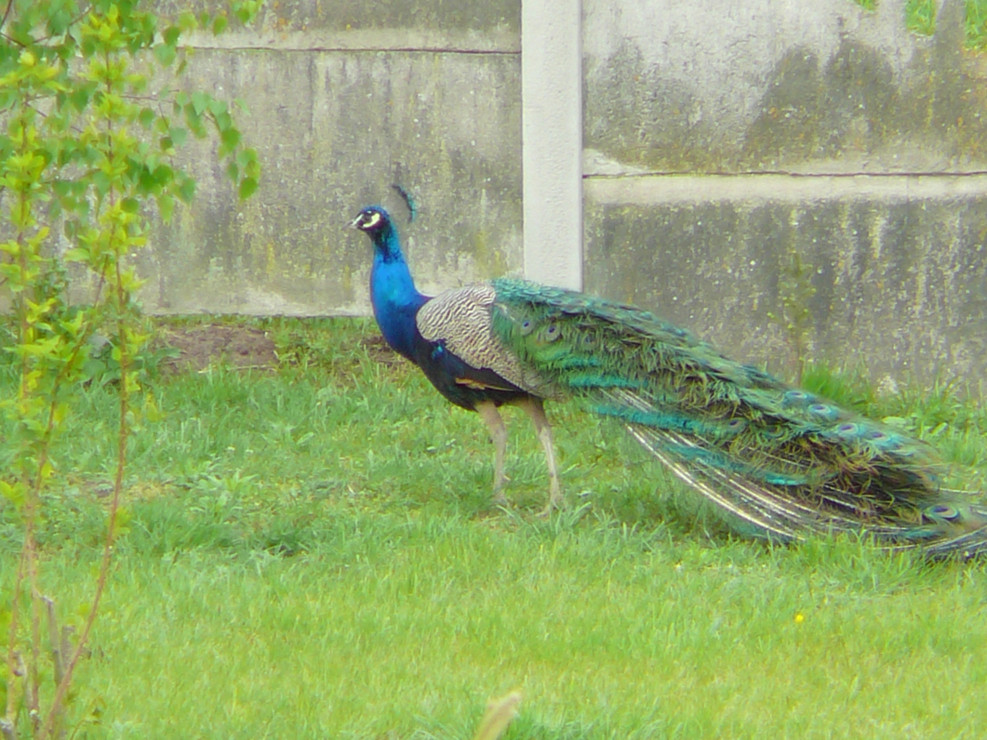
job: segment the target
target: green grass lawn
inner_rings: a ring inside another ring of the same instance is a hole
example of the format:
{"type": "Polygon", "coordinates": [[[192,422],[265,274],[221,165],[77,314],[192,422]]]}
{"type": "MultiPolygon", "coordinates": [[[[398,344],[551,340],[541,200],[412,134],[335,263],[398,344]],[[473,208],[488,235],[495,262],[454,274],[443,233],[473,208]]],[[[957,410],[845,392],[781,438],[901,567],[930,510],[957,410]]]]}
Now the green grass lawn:
{"type": "MultiPolygon", "coordinates": [[[[493,452],[479,419],[444,402],[408,364],[382,364],[365,340],[374,330],[363,320],[264,321],[284,363],[279,370],[237,373],[223,367],[149,380],[132,442],[124,531],[89,655],[78,671],[72,710],[78,738],[470,738],[489,699],[518,688],[524,697],[508,738],[980,737],[987,722],[987,574],[982,564],[926,564],[913,555],[885,555],[853,540],[780,547],[733,538],[717,516],[698,504],[620,433],[562,406],[552,406],[568,508],[546,521],[535,517],[548,490],[542,454],[525,418],[512,413],[508,495],[517,505],[508,513],[489,505],[493,452]]],[[[104,498],[113,452],[113,394],[95,385],[87,392],[82,416],[68,420],[56,458],[57,472],[43,531],[43,590],[57,599],[64,622],[79,622],[98,558],[104,498]]],[[[815,370],[808,383],[934,440],[965,480],[983,480],[987,411],[961,402],[946,391],[881,399],[856,381],[815,370]]],[[[0,502],[0,585],[8,595],[19,536],[15,512],[0,502]]],[[[9,392],[10,375],[0,370],[0,392],[9,392]]]]}

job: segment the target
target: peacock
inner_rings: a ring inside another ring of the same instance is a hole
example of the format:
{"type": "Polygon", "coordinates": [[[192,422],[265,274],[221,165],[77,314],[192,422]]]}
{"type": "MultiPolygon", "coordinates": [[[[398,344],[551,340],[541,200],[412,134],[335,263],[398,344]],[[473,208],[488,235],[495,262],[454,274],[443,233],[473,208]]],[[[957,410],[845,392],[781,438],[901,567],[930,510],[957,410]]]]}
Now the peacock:
{"type": "Polygon", "coordinates": [[[361,210],[350,225],[370,236],[374,251],[370,283],[373,312],[384,339],[397,352],[417,365],[440,393],[453,404],[478,413],[488,427],[495,449],[493,500],[504,503],[506,429],[498,408],[508,403],[523,408],[531,418],[545,454],[550,482],[545,515],[562,502],[551,427],[544,412],[545,399],[576,399],[591,413],[614,419],[682,481],[762,536],[784,542],[841,532],[865,533],[891,549],[921,547],[932,556],[971,556],[987,551],[987,508],[941,487],[936,456],[931,446],[790,385],[761,369],[729,359],[689,332],[633,306],[518,279],[500,278],[427,297],[418,291],[404,257],[396,226],[385,209],[374,205],[361,210]]]}

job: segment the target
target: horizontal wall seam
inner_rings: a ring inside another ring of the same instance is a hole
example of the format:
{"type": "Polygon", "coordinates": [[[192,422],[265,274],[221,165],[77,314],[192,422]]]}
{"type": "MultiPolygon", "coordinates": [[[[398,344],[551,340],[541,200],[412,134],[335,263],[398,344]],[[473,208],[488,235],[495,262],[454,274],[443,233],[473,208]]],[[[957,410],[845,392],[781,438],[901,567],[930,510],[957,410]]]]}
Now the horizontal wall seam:
{"type": "Polygon", "coordinates": [[[318,46],[298,47],[267,45],[222,46],[194,45],[196,46],[184,45],[181,49],[197,51],[247,51],[270,52],[309,53],[315,52],[338,53],[373,53],[386,52],[479,55],[520,56],[520,50],[502,50],[443,47],[382,46],[378,47],[326,46],[318,46]]]}
{"type": "Polygon", "coordinates": [[[601,204],[659,204],[673,202],[698,202],[723,200],[746,201],[814,201],[853,198],[871,198],[896,200],[966,198],[987,198],[987,173],[893,174],[816,174],[668,175],[591,176],[583,178],[586,199],[601,204]]]}
{"type": "Polygon", "coordinates": [[[925,170],[903,171],[853,171],[841,172],[817,171],[761,170],[739,171],[720,170],[700,171],[695,170],[679,171],[648,170],[617,173],[583,173],[583,179],[617,180],[631,178],[650,178],[659,177],[663,178],[706,177],[750,177],[777,176],[797,178],[816,178],[821,177],[844,178],[885,178],[954,177],[980,177],[987,176],[987,170],[925,170]]]}

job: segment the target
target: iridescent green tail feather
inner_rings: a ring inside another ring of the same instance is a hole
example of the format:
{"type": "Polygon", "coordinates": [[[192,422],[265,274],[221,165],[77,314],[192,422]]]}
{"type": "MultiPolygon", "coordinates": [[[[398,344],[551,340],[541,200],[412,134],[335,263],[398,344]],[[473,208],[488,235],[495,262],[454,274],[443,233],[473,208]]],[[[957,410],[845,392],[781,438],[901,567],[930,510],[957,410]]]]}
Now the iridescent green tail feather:
{"type": "Polygon", "coordinates": [[[791,386],[754,367],[731,361],[687,332],[633,307],[523,281],[503,279],[491,282],[497,294],[491,321],[494,335],[540,383],[540,394],[582,398],[590,411],[622,422],[631,434],[687,484],[732,514],[778,540],[796,540],[809,535],[864,530],[892,548],[923,546],[930,554],[971,556],[987,550],[987,510],[948,496],[939,485],[936,456],[929,446],[791,386]]]}

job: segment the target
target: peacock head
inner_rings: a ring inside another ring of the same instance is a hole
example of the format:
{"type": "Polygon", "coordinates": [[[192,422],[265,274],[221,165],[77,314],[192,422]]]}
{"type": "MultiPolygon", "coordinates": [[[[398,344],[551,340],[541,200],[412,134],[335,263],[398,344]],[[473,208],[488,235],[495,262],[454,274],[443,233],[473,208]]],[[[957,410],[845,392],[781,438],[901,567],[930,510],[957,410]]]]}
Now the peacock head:
{"type": "Polygon", "coordinates": [[[399,260],[403,260],[398,234],[386,210],[379,206],[368,206],[361,210],[349,225],[367,234],[372,241],[376,258],[388,262],[399,260]]]}
{"type": "Polygon", "coordinates": [[[378,206],[368,206],[361,210],[350,224],[351,227],[358,229],[368,234],[371,238],[375,240],[391,229],[391,223],[389,214],[382,208],[378,206]]]}

